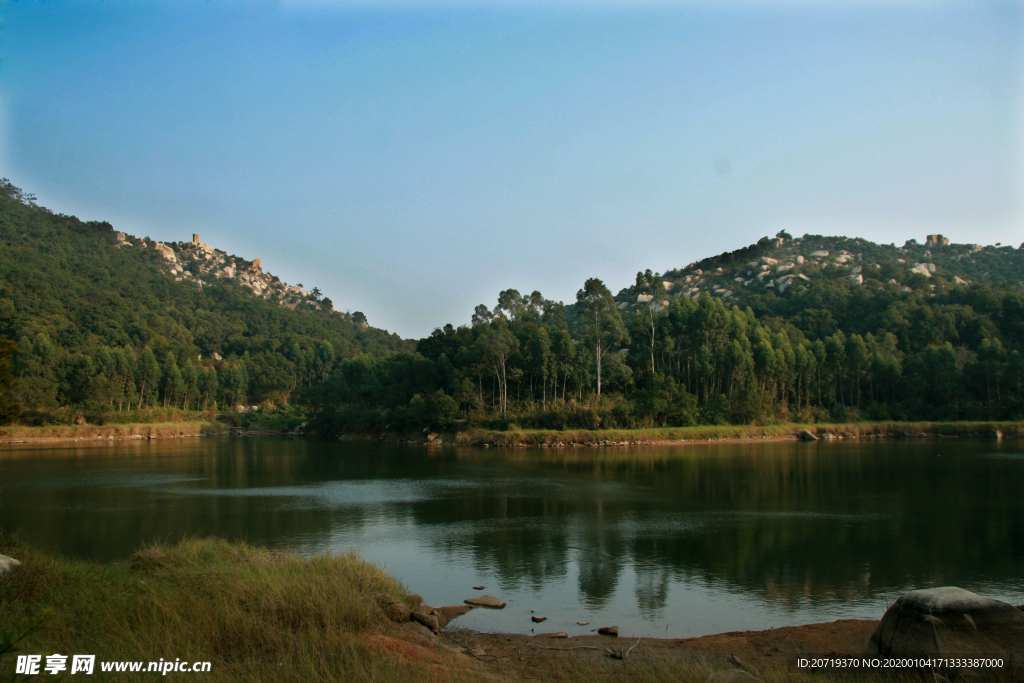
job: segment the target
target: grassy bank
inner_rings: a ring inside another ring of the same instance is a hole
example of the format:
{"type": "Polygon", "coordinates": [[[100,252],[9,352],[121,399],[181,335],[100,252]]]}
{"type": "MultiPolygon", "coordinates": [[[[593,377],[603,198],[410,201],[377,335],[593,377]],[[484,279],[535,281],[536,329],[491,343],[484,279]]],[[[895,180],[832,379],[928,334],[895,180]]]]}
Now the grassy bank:
{"type": "Polygon", "coordinates": [[[230,433],[231,427],[223,422],[206,420],[194,420],[177,422],[92,425],[6,426],[0,430],[0,443],[35,442],[57,441],[155,439],[190,437],[230,433]]]}
{"type": "Polygon", "coordinates": [[[448,444],[501,446],[508,447],[523,446],[546,447],[573,446],[659,444],[744,439],[765,439],[796,438],[805,430],[821,438],[908,438],[933,437],[981,437],[990,438],[1000,432],[1006,437],[1024,437],[1024,423],[1016,422],[880,422],[875,423],[803,424],[787,424],[756,426],[742,425],[708,426],[629,430],[526,430],[500,431],[473,429],[441,435],[441,441],[448,444]]]}
{"type": "MultiPolygon", "coordinates": [[[[24,565],[0,578],[0,626],[22,622],[45,609],[53,610],[41,629],[21,643],[23,653],[96,654],[97,661],[178,659],[211,662],[211,672],[191,675],[211,681],[423,680],[423,673],[386,655],[358,636],[382,627],[386,619],[372,597],[379,593],[404,598],[402,587],[374,566],[353,555],[300,559],[244,545],[212,540],[192,540],[173,545],[144,548],[125,561],[101,565],[58,558],[23,545],[8,543],[0,552],[19,559],[24,565]]],[[[117,673],[117,680],[153,680],[154,673],[117,673]]],[[[14,672],[13,654],[0,659],[0,673],[14,672]]]]}

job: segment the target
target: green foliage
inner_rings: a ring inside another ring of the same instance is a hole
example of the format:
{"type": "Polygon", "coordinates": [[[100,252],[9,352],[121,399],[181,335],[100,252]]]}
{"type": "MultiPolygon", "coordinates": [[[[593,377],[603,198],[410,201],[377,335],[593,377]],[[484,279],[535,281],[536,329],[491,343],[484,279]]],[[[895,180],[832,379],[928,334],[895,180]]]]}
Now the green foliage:
{"type": "Polygon", "coordinates": [[[10,424],[17,419],[21,411],[21,404],[9,396],[10,391],[15,387],[16,381],[12,373],[12,358],[18,351],[18,347],[13,341],[0,339],[0,425],[10,424]]]}

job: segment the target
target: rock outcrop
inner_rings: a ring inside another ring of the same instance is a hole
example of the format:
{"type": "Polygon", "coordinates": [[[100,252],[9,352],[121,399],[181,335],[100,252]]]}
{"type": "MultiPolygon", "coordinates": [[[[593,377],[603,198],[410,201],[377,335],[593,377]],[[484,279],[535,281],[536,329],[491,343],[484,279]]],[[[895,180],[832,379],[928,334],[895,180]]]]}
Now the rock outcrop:
{"type": "Polygon", "coordinates": [[[894,656],[976,657],[980,656],[1012,658],[1016,666],[1024,666],[1024,611],[1004,602],[982,597],[956,586],[910,591],[903,595],[887,610],[869,642],[868,653],[873,655],[894,656]]]}

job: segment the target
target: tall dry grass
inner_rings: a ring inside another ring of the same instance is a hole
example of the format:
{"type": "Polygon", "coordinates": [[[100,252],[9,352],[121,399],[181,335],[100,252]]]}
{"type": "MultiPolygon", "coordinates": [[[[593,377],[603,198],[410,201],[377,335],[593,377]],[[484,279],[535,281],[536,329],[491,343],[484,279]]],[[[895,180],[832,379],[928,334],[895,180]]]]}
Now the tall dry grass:
{"type": "MultiPolygon", "coordinates": [[[[24,565],[0,578],[0,625],[28,618],[48,608],[53,611],[40,630],[22,642],[22,653],[95,654],[98,661],[179,659],[212,662],[210,673],[169,674],[211,681],[430,681],[437,677],[369,646],[364,636],[387,625],[374,597],[382,593],[404,600],[405,590],[377,567],[352,554],[303,559],[245,545],[217,540],[186,540],[172,546],[153,545],[143,549],[124,561],[102,564],[61,558],[18,543],[0,544],[0,553],[18,557],[24,565]]],[[[154,673],[106,674],[120,681],[153,680],[154,673]]],[[[0,677],[14,671],[13,654],[0,659],[0,677]]]]}

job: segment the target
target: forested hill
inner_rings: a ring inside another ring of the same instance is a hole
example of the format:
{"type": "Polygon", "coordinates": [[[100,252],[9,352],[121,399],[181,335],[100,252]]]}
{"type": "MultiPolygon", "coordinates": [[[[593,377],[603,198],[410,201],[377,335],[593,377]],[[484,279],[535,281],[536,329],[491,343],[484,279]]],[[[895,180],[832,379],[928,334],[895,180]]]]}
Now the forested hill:
{"type": "Polygon", "coordinates": [[[1024,410],[1024,248],[950,244],[937,234],[921,244],[879,245],[861,239],[780,233],[750,246],[663,273],[639,272],[634,284],[614,295],[598,277],[587,280],[570,306],[510,289],[501,292],[493,309],[481,303],[474,312],[471,326],[446,325],[418,343],[416,354],[396,356],[374,365],[344,363],[336,374],[307,394],[327,424],[339,431],[452,426],[456,419],[487,428],[642,428],[699,424],[887,420],[1023,419],[1024,410]]]}
{"type": "Polygon", "coordinates": [[[204,407],[216,401],[229,405],[286,397],[293,389],[325,379],[340,360],[364,355],[380,357],[411,350],[410,343],[384,331],[367,326],[363,315],[342,313],[316,291],[302,292],[261,271],[258,262],[246,261],[201,244],[180,243],[166,245],[116,232],[108,222],[85,222],[35,206],[33,199],[5,180],[0,185],[0,336],[18,343],[14,372],[18,382],[12,394],[26,407],[44,409],[67,405],[124,408],[134,404],[204,407]]]}

